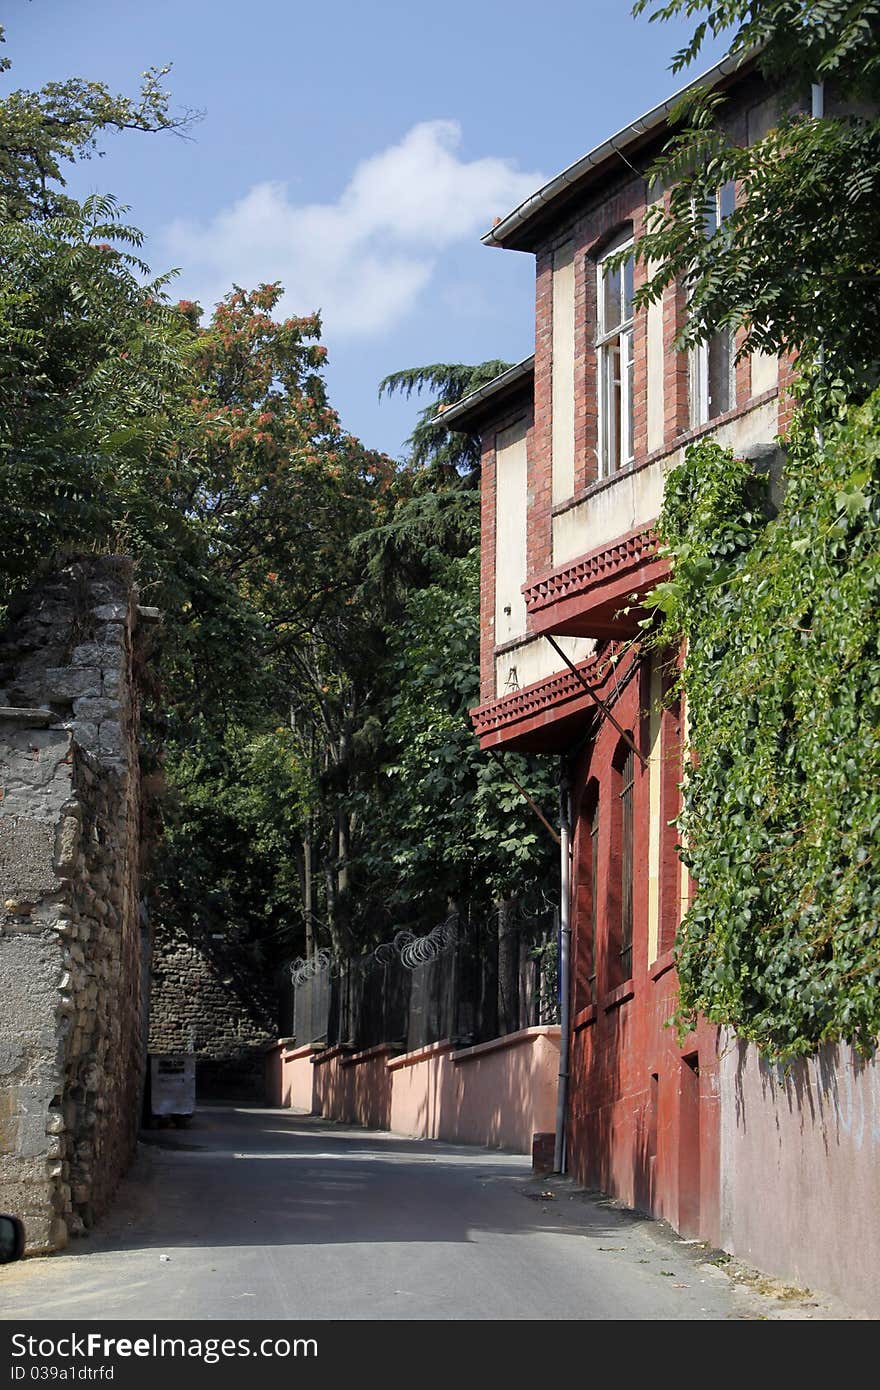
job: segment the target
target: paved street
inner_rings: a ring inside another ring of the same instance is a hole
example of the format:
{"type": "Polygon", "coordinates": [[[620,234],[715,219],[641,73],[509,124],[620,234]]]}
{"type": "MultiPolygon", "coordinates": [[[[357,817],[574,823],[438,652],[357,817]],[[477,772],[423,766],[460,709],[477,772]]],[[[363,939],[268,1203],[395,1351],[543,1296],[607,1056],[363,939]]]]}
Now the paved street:
{"type": "Polygon", "coordinates": [[[201,1109],[189,1129],[152,1132],[112,1212],[89,1238],[75,1242],[66,1253],[0,1270],[0,1316],[4,1319],[413,1319],[714,1319],[775,1316],[771,1302],[737,1286],[691,1247],[563,1183],[535,1182],[525,1158],[350,1129],[278,1110],[216,1108],[201,1109]]]}

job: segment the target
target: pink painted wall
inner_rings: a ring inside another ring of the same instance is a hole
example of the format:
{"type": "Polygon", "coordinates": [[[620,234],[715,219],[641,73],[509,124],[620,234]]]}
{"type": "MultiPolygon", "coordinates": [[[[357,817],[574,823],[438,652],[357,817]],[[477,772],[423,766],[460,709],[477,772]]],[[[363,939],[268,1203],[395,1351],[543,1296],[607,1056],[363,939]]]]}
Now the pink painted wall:
{"type": "Polygon", "coordinates": [[[391,1059],[387,1065],[392,1077],[390,1128],[395,1133],[420,1138],[438,1138],[444,1102],[450,1091],[452,1071],[452,1044],[446,1040],[391,1059]]]}
{"type": "Polygon", "coordinates": [[[388,1129],[390,1125],[392,1083],[386,1062],[394,1050],[387,1045],[380,1045],[352,1055],[339,1046],[313,1053],[310,1063],[314,1078],[315,1113],[345,1123],[362,1125],[369,1128],[388,1129]]]}
{"type": "Polygon", "coordinates": [[[531,1028],[493,1042],[452,1054],[454,1092],[440,1114],[439,1138],[511,1149],[523,1153],[531,1153],[533,1133],[555,1130],[559,1053],[559,1028],[531,1028]]]}
{"type": "Polygon", "coordinates": [[[506,1148],[530,1154],[533,1134],[554,1129],[559,1052],[559,1027],[530,1028],[497,1040],[456,1052],[447,1040],[401,1056],[385,1045],[352,1054],[338,1047],[321,1050],[310,1047],[287,1050],[281,1045],[272,1052],[266,1074],[270,1101],[346,1123],[389,1130],[402,1135],[506,1148]]]}
{"type": "Polygon", "coordinates": [[[313,1113],[315,1104],[314,1091],[315,1076],[311,1061],[317,1050],[314,1046],[308,1045],[297,1048],[292,1046],[285,1040],[280,1040],[266,1055],[266,1095],[269,1103],[307,1113],[313,1113]]]}
{"type": "Polygon", "coordinates": [[[723,1247],[737,1257],[779,1277],[838,1296],[854,1307],[875,1316],[880,1315],[880,1061],[862,1061],[847,1047],[825,1046],[815,1058],[795,1064],[787,1073],[760,1061],[754,1047],[727,1037],[721,1045],[721,1222],[723,1247]]]}
{"type": "Polygon", "coordinates": [[[392,1074],[391,1129],[400,1134],[511,1149],[530,1154],[533,1133],[554,1129],[560,1031],[558,1027],[530,1028],[469,1049],[454,1051],[450,1043],[440,1043],[388,1062],[392,1074]]]}

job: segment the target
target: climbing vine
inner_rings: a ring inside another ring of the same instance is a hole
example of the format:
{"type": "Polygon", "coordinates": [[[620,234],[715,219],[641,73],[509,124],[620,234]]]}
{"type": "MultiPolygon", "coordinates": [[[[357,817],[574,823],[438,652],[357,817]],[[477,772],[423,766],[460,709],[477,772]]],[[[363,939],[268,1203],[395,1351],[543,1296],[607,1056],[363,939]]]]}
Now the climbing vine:
{"type": "Polygon", "coordinates": [[[815,431],[816,396],[806,393],[787,446],[783,483],[710,441],[694,445],[667,482],[659,531],[673,558],[671,578],[653,594],[662,618],[653,640],[687,644],[681,681],[686,695],[692,763],[686,774],[680,823],[682,854],[698,886],[677,938],[680,1029],[690,1026],[699,1012],[718,1024],[730,1025],[775,1061],[808,1054],[824,1041],[848,1040],[867,1053],[880,1033],[880,593],[880,395],[878,390],[859,408],[838,405],[821,437],[815,431]]]}

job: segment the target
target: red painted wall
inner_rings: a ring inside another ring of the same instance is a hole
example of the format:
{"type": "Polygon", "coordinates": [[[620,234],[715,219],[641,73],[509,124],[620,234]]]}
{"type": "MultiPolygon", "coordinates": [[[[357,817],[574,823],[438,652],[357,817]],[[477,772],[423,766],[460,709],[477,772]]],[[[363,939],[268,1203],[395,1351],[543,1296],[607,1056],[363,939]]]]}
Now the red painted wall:
{"type": "MultiPolygon", "coordinates": [[[[648,959],[648,881],[649,771],[634,759],[632,888],[633,898],[632,968],[625,978],[619,954],[622,883],[620,783],[621,737],[608,722],[601,723],[594,745],[583,754],[575,776],[573,831],[573,1035],[568,1146],[569,1169],[583,1185],[601,1188],[637,1208],[668,1219],[680,1232],[719,1242],[719,1121],[716,1029],[704,1024],[681,1042],[667,1023],[675,1009],[677,983],[671,952],[680,909],[680,867],[675,851],[675,831],[665,823],[676,813],[681,764],[681,730],[675,709],[664,712],[662,727],[660,930],[656,960],[648,959]],[[591,833],[598,803],[595,954],[592,940],[593,860],[591,833]]],[[[647,755],[648,704],[646,663],[636,659],[618,673],[622,692],[614,707],[616,718],[647,755]]]]}

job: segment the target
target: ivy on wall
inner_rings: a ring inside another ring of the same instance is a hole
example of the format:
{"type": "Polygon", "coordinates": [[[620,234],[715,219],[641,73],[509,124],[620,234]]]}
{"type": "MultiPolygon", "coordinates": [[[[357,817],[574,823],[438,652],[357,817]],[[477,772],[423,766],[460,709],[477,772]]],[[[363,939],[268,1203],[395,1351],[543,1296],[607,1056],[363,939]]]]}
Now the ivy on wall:
{"type": "Polygon", "coordinates": [[[811,420],[816,399],[806,395],[788,443],[783,495],[750,464],[710,441],[694,445],[667,482],[659,531],[673,557],[672,578],[653,593],[662,618],[653,640],[665,645],[687,641],[683,672],[693,764],[686,774],[680,823],[684,858],[699,888],[677,939],[680,1029],[692,1025],[698,1012],[754,1041],[766,1057],[780,1061],[813,1052],[823,1041],[846,1040],[867,1053],[880,1029],[880,391],[859,408],[838,406],[820,444],[811,420]]]}

